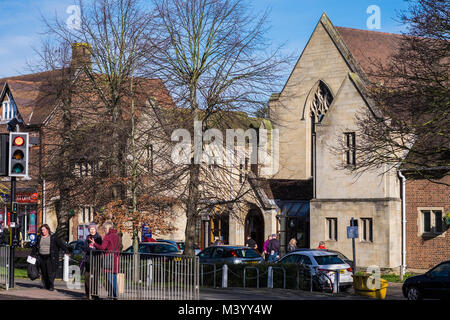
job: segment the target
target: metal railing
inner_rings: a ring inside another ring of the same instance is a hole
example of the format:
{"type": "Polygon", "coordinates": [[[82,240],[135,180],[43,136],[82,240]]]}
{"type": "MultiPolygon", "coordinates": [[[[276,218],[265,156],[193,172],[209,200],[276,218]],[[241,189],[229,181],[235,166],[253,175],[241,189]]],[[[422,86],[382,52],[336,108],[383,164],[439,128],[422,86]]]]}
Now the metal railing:
{"type": "Polygon", "coordinates": [[[89,279],[84,280],[89,282],[89,298],[93,297],[132,300],[199,300],[199,258],[179,255],[154,255],[135,253],[118,253],[96,252],[90,255],[89,279]]]}
{"type": "Polygon", "coordinates": [[[11,251],[10,246],[5,245],[1,245],[0,248],[0,287],[4,288],[7,290],[9,289],[10,281],[10,253],[11,251]]]}

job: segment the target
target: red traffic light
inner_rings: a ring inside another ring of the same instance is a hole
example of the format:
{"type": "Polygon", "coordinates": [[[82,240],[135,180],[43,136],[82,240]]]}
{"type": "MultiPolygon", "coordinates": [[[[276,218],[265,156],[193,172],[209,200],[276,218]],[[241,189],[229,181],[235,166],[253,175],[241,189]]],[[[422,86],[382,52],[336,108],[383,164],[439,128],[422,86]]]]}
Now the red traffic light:
{"type": "Polygon", "coordinates": [[[23,137],[19,136],[18,136],[14,138],[14,145],[18,146],[22,146],[24,144],[24,140],[23,137]]]}

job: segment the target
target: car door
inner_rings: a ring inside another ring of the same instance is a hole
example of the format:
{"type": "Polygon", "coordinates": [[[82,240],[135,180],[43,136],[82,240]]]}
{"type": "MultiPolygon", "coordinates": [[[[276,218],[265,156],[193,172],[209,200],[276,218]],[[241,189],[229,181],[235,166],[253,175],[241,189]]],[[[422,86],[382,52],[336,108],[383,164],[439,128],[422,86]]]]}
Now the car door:
{"type": "Polygon", "coordinates": [[[221,247],[216,247],[213,252],[211,256],[212,263],[223,263],[225,259],[225,249],[221,247]]]}
{"type": "Polygon", "coordinates": [[[450,263],[442,263],[426,273],[427,281],[424,281],[423,286],[423,293],[425,298],[432,298],[439,299],[444,298],[450,296],[450,289],[449,285],[450,281],[450,263]]]}
{"type": "Polygon", "coordinates": [[[205,249],[201,252],[200,252],[198,256],[199,256],[200,263],[211,263],[211,255],[213,251],[213,248],[210,247],[205,249]]]}

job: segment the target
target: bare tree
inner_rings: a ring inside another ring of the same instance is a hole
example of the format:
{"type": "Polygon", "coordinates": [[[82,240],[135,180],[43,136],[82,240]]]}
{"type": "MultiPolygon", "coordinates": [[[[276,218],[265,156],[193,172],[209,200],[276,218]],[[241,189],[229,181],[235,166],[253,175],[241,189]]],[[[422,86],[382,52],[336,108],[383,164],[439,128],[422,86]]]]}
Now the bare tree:
{"type": "Polygon", "coordinates": [[[372,109],[357,117],[359,133],[356,145],[358,163],[353,169],[359,173],[376,168],[384,168],[388,170],[397,166],[414,171],[420,177],[438,183],[443,176],[448,175],[450,164],[450,99],[449,76],[450,50],[449,33],[449,2],[442,0],[419,0],[410,2],[409,9],[400,14],[400,19],[407,27],[407,32],[398,38],[398,49],[390,58],[389,62],[373,61],[369,75],[374,81],[368,88],[368,95],[372,102],[372,109]]]}
{"type": "MultiPolygon", "coordinates": [[[[242,112],[250,114],[265,106],[271,93],[275,92],[281,85],[283,66],[288,60],[280,55],[280,48],[271,49],[273,44],[265,39],[267,14],[254,15],[247,2],[235,0],[154,0],[153,4],[155,8],[154,33],[148,39],[152,47],[160,48],[149,59],[147,66],[150,73],[156,75],[163,80],[178,106],[178,110],[164,110],[160,113],[170,125],[166,127],[172,129],[183,128],[194,134],[194,123],[200,123],[201,133],[212,127],[224,132],[228,128],[238,128],[247,129],[249,123],[241,118],[242,112]]],[[[239,180],[239,170],[233,170],[233,166],[227,166],[215,163],[208,165],[202,159],[208,143],[200,139],[193,149],[189,150],[187,155],[191,161],[174,166],[173,175],[179,177],[180,184],[178,200],[183,204],[187,219],[185,234],[186,246],[185,254],[192,255],[196,223],[201,213],[218,205],[238,205],[250,191],[241,180],[232,192],[228,186],[235,180],[239,180]]],[[[167,137],[172,137],[169,130],[167,137]]]]}
{"type": "MultiPolygon", "coordinates": [[[[128,219],[122,215],[116,219],[124,224],[123,230],[132,225],[134,243],[137,247],[139,224],[144,221],[141,212],[147,212],[150,216],[160,211],[150,209],[160,206],[158,199],[167,207],[168,198],[158,198],[158,192],[149,188],[150,175],[142,166],[138,166],[139,154],[144,153],[146,143],[134,144],[135,140],[149,140],[149,136],[136,131],[136,123],[143,119],[148,107],[147,101],[156,91],[160,91],[160,83],[142,76],[142,68],[152,49],[145,40],[149,37],[152,16],[147,14],[145,2],[137,0],[109,0],[87,1],[79,0],[77,5],[81,8],[80,25],[77,29],[68,29],[65,22],[56,18],[51,21],[46,20],[49,37],[61,47],[71,49],[72,56],[67,67],[67,58],[63,59],[64,67],[53,66],[52,70],[67,70],[69,75],[62,84],[61,79],[53,79],[53,88],[57,88],[57,97],[63,102],[53,116],[54,120],[46,127],[53,137],[52,144],[46,146],[48,156],[44,169],[47,179],[55,184],[54,193],[59,199],[58,229],[66,231],[68,227],[68,212],[81,204],[93,204],[98,212],[110,217],[112,213],[123,212],[117,208],[126,208],[128,212],[128,219]],[[146,197],[145,192],[155,193],[152,198],[146,197]]],[[[55,53],[60,52],[45,47],[41,56],[46,63],[61,60],[55,53]]]]}

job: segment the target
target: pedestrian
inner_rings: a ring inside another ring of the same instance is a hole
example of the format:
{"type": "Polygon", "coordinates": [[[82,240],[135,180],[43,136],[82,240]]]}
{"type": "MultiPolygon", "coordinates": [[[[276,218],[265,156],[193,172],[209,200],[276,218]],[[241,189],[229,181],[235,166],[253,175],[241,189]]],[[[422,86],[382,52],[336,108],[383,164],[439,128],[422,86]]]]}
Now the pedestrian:
{"type": "Polygon", "coordinates": [[[43,224],[39,229],[37,239],[32,249],[32,256],[38,257],[38,265],[41,271],[41,279],[43,288],[52,291],[54,290],[54,281],[58,267],[59,257],[59,251],[62,250],[66,253],[69,253],[73,250],[67,245],[54,233],[52,233],[50,228],[47,224],[43,224]]]}
{"type": "Polygon", "coordinates": [[[325,243],[324,241],[320,241],[319,244],[318,248],[316,249],[319,249],[326,250],[325,243]]]}
{"type": "Polygon", "coordinates": [[[270,240],[272,239],[272,235],[269,235],[266,241],[264,242],[263,247],[264,257],[265,261],[268,261],[269,254],[268,249],[268,245],[270,240]]]}
{"type": "Polygon", "coordinates": [[[268,248],[269,255],[268,262],[273,262],[277,260],[280,256],[280,243],[278,239],[277,238],[276,234],[272,234],[272,239],[269,241],[268,248]]]}
{"type": "Polygon", "coordinates": [[[150,236],[151,237],[144,237],[144,241],[142,242],[157,242],[157,240],[156,240],[150,236]]]}
{"type": "Polygon", "coordinates": [[[294,238],[292,238],[289,242],[287,249],[287,252],[291,252],[297,249],[297,240],[294,238]]]}
{"type": "Polygon", "coordinates": [[[213,244],[212,245],[212,246],[216,246],[223,245],[223,242],[220,240],[218,236],[215,236],[215,240],[213,244]]]}
{"type": "Polygon", "coordinates": [[[245,246],[249,247],[253,249],[257,250],[257,246],[258,248],[256,241],[252,239],[253,238],[249,235],[248,234],[247,239],[245,242],[245,246]]]}
{"type": "MultiPolygon", "coordinates": [[[[82,263],[82,268],[84,268],[85,282],[85,292],[88,299],[90,295],[90,267],[91,255],[93,260],[95,257],[94,252],[97,250],[93,244],[90,240],[93,239],[98,245],[102,245],[102,240],[101,236],[97,233],[97,225],[93,222],[91,222],[88,227],[89,233],[84,242],[83,251],[84,251],[84,255],[82,263]]],[[[95,290],[98,278],[98,270],[93,270],[93,282],[94,286],[92,289],[91,296],[95,299],[97,296],[97,290],[95,290]]]]}
{"type": "Polygon", "coordinates": [[[114,229],[114,224],[110,221],[108,221],[103,224],[106,234],[103,240],[101,245],[97,244],[93,239],[88,240],[94,245],[95,249],[106,251],[104,257],[104,269],[107,274],[108,284],[109,282],[108,291],[108,296],[113,299],[117,299],[117,275],[120,271],[119,261],[120,249],[120,238],[118,234],[116,229],[114,229]]]}

